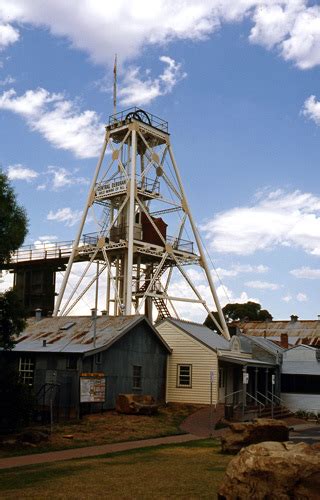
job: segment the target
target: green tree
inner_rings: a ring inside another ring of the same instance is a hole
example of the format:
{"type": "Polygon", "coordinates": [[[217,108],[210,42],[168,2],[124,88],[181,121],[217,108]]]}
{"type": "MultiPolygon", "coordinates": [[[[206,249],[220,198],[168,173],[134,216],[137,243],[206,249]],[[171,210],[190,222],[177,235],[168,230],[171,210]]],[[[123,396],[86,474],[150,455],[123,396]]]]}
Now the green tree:
{"type": "Polygon", "coordinates": [[[21,246],[26,236],[28,223],[26,213],[24,208],[18,205],[14,191],[10,185],[7,176],[0,170],[0,263],[10,259],[10,254],[21,246]]]}
{"type": "MultiPolygon", "coordinates": [[[[250,301],[246,303],[230,303],[222,308],[227,323],[230,323],[232,321],[241,321],[245,320],[252,321],[265,321],[272,320],[272,315],[266,309],[262,309],[260,304],[250,301]]],[[[204,323],[207,326],[212,329],[216,329],[215,325],[209,315],[208,315],[204,323]]],[[[220,324],[218,315],[216,312],[212,312],[212,313],[220,324]]]]}
{"type": "Polygon", "coordinates": [[[15,339],[25,327],[25,313],[20,301],[16,293],[13,289],[10,289],[5,292],[0,294],[0,347],[5,350],[10,350],[14,347],[15,339]]]}
{"type": "MultiPolygon", "coordinates": [[[[15,356],[10,351],[14,348],[16,338],[21,332],[25,325],[25,314],[16,292],[12,289],[0,294],[0,431],[5,432],[15,429],[29,419],[33,404],[33,399],[29,389],[20,382],[15,356]]],[[[9,261],[11,252],[15,250],[23,243],[27,230],[27,218],[24,208],[18,205],[15,194],[5,174],[0,171],[0,266],[9,261]]]]}

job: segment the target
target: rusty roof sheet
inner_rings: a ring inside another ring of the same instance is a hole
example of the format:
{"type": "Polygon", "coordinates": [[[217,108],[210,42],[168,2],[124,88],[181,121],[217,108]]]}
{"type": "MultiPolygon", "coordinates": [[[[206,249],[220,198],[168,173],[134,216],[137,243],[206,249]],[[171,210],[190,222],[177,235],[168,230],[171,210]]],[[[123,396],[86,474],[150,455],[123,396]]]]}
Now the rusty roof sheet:
{"type": "MultiPolygon", "coordinates": [[[[90,316],[54,317],[44,318],[39,321],[28,322],[27,327],[16,340],[15,351],[50,352],[83,353],[90,351],[108,347],[121,337],[126,331],[134,326],[146,317],[140,315],[115,317],[111,316],[99,316],[96,320],[96,342],[94,347],[94,319],[90,316]]],[[[162,343],[170,350],[159,336],[157,331],[149,324],[162,343]]]]}
{"type": "Polygon", "coordinates": [[[287,334],[288,336],[289,342],[297,344],[304,343],[315,346],[320,345],[320,320],[298,320],[296,321],[278,321],[260,322],[256,321],[240,322],[233,322],[232,325],[240,328],[241,332],[249,336],[264,337],[275,340],[279,340],[282,334],[287,334]]]}

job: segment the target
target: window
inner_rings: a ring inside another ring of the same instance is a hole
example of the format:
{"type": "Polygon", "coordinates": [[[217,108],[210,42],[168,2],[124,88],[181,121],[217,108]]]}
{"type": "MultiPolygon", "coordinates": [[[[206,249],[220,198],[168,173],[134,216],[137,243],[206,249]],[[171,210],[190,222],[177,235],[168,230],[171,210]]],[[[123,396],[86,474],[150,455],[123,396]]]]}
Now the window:
{"type": "Polygon", "coordinates": [[[141,385],[142,379],[142,367],[140,366],[135,365],[134,367],[133,365],[133,389],[141,389],[142,387],[142,383],[141,385]]]}
{"type": "Polygon", "coordinates": [[[68,356],[67,361],[67,369],[74,370],[78,369],[77,368],[77,357],[75,356],[68,356]]]}
{"type": "Polygon", "coordinates": [[[192,372],[192,365],[177,365],[177,387],[182,387],[191,388],[192,384],[192,376],[191,378],[192,372]]]}
{"type": "Polygon", "coordinates": [[[33,386],[34,374],[34,361],[30,358],[24,357],[20,357],[19,362],[19,372],[20,378],[24,384],[29,386],[33,386]]]}
{"type": "Polygon", "coordinates": [[[102,360],[101,359],[101,352],[99,352],[95,354],[95,363],[97,364],[101,364],[102,360]]]}
{"type": "Polygon", "coordinates": [[[314,375],[287,374],[286,374],[281,374],[281,392],[285,393],[308,394],[320,394],[320,376],[314,375]]]}

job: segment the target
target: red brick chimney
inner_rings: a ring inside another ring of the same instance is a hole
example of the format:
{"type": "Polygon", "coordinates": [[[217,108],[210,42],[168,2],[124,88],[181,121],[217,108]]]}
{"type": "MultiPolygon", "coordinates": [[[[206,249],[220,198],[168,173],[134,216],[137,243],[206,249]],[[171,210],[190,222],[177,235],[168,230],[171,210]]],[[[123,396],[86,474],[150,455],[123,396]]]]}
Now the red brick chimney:
{"type": "Polygon", "coordinates": [[[280,339],[281,347],[286,348],[284,349],[288,349],[289,345],[288,340],[288,334],[286,333],[281,333],[280,339]]]}

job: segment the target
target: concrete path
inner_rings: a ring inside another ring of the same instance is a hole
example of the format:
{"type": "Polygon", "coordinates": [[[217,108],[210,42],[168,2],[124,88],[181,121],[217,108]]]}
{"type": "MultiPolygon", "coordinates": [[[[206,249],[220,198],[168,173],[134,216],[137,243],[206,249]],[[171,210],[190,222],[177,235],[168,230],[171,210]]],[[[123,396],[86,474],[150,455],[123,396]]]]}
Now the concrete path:
{"type": "Polygon", "coordinates": [[[209,407],[209,406],[202,408],[188,416],[181,425],[180,428],[185,432],[195,435],[199,437],[206,438],[212,436],[217,436],[222,433],[219,431],[215,431],[215,425],[224,415],[224,409],[220,404],[215,407],[209,407]]]}
{"type": "Polygon", "coordinates": [[[190,434],[184,434],[182,435],[178,435],[142,440],[119,443],[88,447],[79,448],[28,455],[5,458],[0,459],[0,469],[5,469],[9,468],[26,466],[73,459],[89,457],[135,449],[169,444],[182,443],[199,439],[198,436],[190,434]]]}

